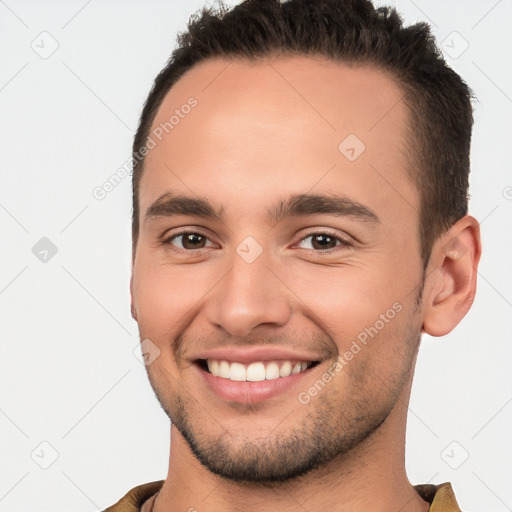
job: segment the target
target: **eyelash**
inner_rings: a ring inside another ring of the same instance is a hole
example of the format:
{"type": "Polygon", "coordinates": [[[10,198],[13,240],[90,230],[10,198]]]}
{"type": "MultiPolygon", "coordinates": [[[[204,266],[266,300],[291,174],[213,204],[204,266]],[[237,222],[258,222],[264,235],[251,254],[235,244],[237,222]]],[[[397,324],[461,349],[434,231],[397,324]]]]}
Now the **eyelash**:
{"type": "MultiPolygon", "coordinates": [[[[326,249],[327,250],[309,249],[304,249],[310,253],[321,254],[331,254],[338,251],[353,248],[353,243],[335,233],[328,230],[310,232],[308,235],[300,239],[298,243],[304,242],[307,239],[315,235],[326,235],[341,243],[332,248],[326,249]]],[[[199,252],[207,248],[205,247],[197,249],[183,249],[175,247],[171,244],[171,241],[184,235],[194,234],[199,235],[209,240],[209,237],[200,231],[196,230],[183,230],[168,237],[160,243],[167,249],[179,252],[186,252],[190,253],[195,252],[199,252]]]]}

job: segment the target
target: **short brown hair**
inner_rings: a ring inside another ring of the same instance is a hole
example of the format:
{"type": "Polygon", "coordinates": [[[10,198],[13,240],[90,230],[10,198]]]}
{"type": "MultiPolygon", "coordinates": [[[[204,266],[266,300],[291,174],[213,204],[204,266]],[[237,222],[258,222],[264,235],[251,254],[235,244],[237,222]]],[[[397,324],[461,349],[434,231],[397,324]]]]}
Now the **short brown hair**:
{"type": "Polygon", "coordinates": [[[408,131],[409,173],[420,193],[419,232],[423,265],[426,269],[434,240],[467,213],[468,204],[469,158],[473,118],[472,104],[473,92],[455,71],[447,65],[427,23],[421,22],[405,28],[395,8],[384,7],[375,8],[370,0],[247,0],[231,9],[222,4],[217,8],[203,8],[190,18],[187,31],[178,34],[178,45],[164,68],[156,78],[143,109],[133,145],[133,200],[132,239],[134,256],[139,232],[139,185],[144,167],[144,160],[138,152],[145,144],[157,112],[165,96],[180,77],[198,63],[213,58],[256,60],[268,57],[301,55],[325,57],[337,62],[375,66],[396,81],[403,93],[403,99],[410,112],[410,127],[408,131]]]}

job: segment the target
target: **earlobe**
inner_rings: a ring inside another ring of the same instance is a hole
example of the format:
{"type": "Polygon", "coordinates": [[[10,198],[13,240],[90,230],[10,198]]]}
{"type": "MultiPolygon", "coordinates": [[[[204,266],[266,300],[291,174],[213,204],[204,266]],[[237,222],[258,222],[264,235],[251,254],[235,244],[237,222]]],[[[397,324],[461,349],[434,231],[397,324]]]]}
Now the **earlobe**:
{"type": "Polygon", "coordinates": [[[429,290],[425,293],[423,331],[432,336],[442,336],[450,333],[468,312],[474,300],[476,288],[477,269],[481,253],[481,245],[479,225],[475,218],[467,215],[454,224],[434,245],[432,252],[431,263],[427,272],[429,276],[426,285],[429,290]]]}

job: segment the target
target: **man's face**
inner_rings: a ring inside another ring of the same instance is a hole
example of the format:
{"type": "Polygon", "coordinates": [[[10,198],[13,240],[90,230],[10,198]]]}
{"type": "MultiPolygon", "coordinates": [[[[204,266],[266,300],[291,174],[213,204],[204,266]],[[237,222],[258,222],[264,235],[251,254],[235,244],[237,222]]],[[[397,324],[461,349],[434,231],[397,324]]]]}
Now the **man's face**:
{"type": "Polygon", "coordinates": [[[291,478],[347,453],[375,430],[399,402],[410,379],[423,319],[416,302],[422,277],[418,232],[419,194],[408,176],[405,149],[408,113],[399,89],[387,76],[372,68],[352,67],[298,56],[259,64],[210,60],[190,70],[168,93],[153,125],[153,131],[174,114],[173,127],[147,155],[140,190],[140,231],[134,264],[132,287],[133,310],[142,336],[161,352],[146,370],[160,403],[197,458],[211,471],[230,479],[270,481],[291,478]],[[179,195],[208,201],[224,218],[213,218],[163,203],[179,195]],[[341,198],[337,214],[326,204],[305,195],[341,198]],[[308,363],[306,370],[286,376],[291,364],[308,363]],[[206,357],[215,371],[227,372],[217,377],[206,370],[206,357]],[[198,102],[193,108],[182,108],[191,96],[198,102]],[[158,199],[160,207],[145,215],[158,199]],[[251,381],[230,380],[246,377],[247,367],[251,381]],[[278,203],[294,207],[275,210],[278,203]]]}

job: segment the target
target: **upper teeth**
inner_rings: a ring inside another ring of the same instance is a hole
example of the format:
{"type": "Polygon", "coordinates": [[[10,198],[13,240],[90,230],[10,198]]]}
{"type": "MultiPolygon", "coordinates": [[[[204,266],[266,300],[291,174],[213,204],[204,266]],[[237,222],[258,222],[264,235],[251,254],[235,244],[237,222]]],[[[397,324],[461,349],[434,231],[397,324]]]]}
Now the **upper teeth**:
{"type": "Polygon", "coordinates": [[[207,359],[208,370],[215,376],[237,381],[256,381],[271,380],[299,373],[307,368],[309,363],[304,361],[300,362],[282,361],[262,361],[254,362],[248,365],[236,362],[229,362],[225,360],[219,360],[207,359]]]}

